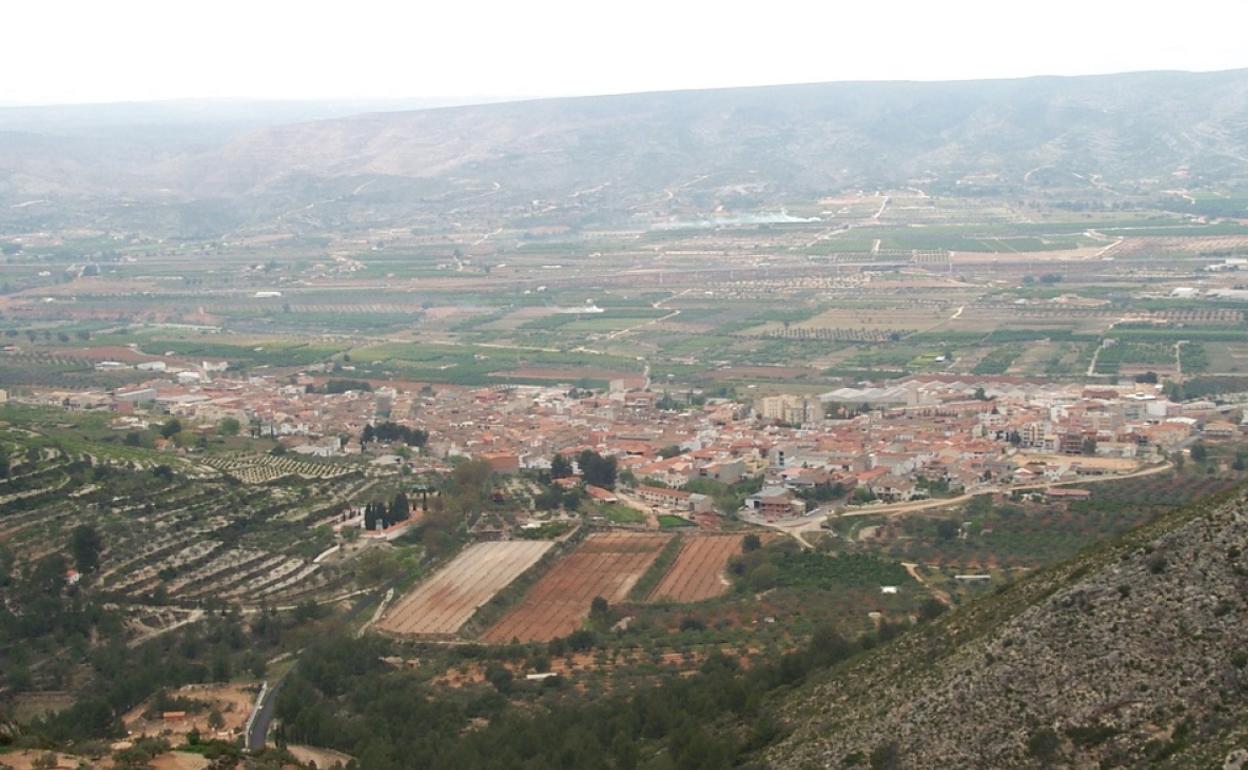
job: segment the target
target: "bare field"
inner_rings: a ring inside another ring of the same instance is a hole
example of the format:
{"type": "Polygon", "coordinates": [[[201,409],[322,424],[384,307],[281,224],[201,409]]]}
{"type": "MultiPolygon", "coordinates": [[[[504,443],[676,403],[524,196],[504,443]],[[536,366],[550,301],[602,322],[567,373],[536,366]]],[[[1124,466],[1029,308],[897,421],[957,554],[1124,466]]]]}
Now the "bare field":
{"type": "Polygon", "coordinates": [[[249,717],[259,683],[241,684],[199,684],[187,685],[172,691],[175,696],[201,702],[208,706],[203,711],[194,713],[180,719],[166,720],[159,716],[149,719],[144,717],[144,713],[150,705],[150,699],[139,705],[123,716],[123,722],[128,730],[134,733],[165,734],[172,736],[183,736],[197,729],[202,735],[214,738],[228,739],[240,733],[249,717]],[[215,731],[208,726],[209,715],[213,709],[223,716],[224,725],[221,731],[215,731]]]}
{"type": "Polygon", "coordinates": [[[1122,320],[1122,314],[1104,310],[1053,306],[1017,308],[995,306],[968,306],[956,320],[951,320],[944,328],[949,331],[966,332],[989,332],[1000,329],[1057,330],[1081,333],[1105,333],[1117,322],[1122,320]]]}
{"type": "Polygon", "coordinates": [[[188,752],[176,751],[163,753],[153,758],[150,765],[155,770],[203,770],[211,764],[209,760],[202,755],[188,752]]]}
{"type": "Polygon", "coordinates": [[[967,264],[991,262],[998,263],[1024,263],[1078,261],[1084,261],[1098,259],[1104,246],[1098,247],[1086,247],[1071,249],[1058,249],[1046,251],[1005,251],[983,252],[955,251],[951,252],[950,261],[955,264],[967,264]]]}
{"type": "Polygon", "coordinates": [[[293,744],[286,747],[289,752],[299,761],[305,764],[314,763],[316,768],[332,768],[336,763],[344,767],[353,760],[351,756],[331,749],[293,744]]]}
{"type": "Polygon", "coordinates": [[[1083,467],[1096,469],[1104,472],[1123,473],[1135,471],[1141,467],[1141,463],[1131,459],[1116,457],[1087,457],[1083,456],[1075,457],[1064,455],[1040,454],[1028,454],[1026,455],[1017,455],[1016,463],[1021,465],[1027,462],[1039,462],[1056,464],[1067,463],[1077,463],[1083,467]]]}
{"type": "Polygon", "coordinates": [[[646,599],[653,601],[696,602],[716,597],[725,592],[730,585],[724,574],[730,558],[741,553],[743,535],[694,536],[687,539],[669,570],[646,599]]]}
{"type": "Polygon", "coordinates": [[[1117,255],[1146,256],[1158,253],[1196,254],[1214,252],[1219,253],[1241,251],[1248,248],[1248,235],[1222,235],[1218,236],[1150,236],[1146,237],[1130,236],[1126,238],[1121,246],[1110,253],[1117,255]]]}
{"type": "Polygon", "coordinates": [[[1216,345],[1205,345],[1205,349],[1210,360],[1209,370],[1213,372],[1226,372],[1235,373],[1248,371],[1248,344],[1226,343],[1220,343],[1216,345]]]}
{"type": "Polygon", "coordinates": [[[380,630],[398,634],[427,635],[447,635],[456,633],[480,607],[538,561],[554,544],[549,541],[509,541],[478,543],[463,551],[452,561],[397,602],[377,624],[380,630]]]}
{"type": "Polygon", "coordinates": [[[560,561],[528,591],[523,600],[483,635],[483,641],[505,644],[514,638],[524,641],[545,641],[575,632],[587,615],[592,601],[598,595],[613,603],[624,600],[632,587],[656,558],[670,536],[662,534],[636,533],[598,533],[591,536],[572,553],[560,561]]]}
{"type": "Polygon", "coordinates": [[[99,763],[94,764],[83,757],[64,753],[30,749],[24,749],[11,752],[0,754],[0,763],[15,770],[31,770],[38,766],[37,762],[49,753],[56,757],[58,763],[53,767],[57,770],[81,767],[83,763],[92,768],[103,767],[99,763]]]}
{"type": "Polygon", "coordinates": [[[536,319],[557,314],[557,310],[545,307],[526,307],[508,313],[500,318],[484,323],[476,328],[481,331],[513,332],[520,328],[523,324],[536,319]]]}
{"type": "Polygon", "coordinates": [[[840,329],[883,331],[927,329],[948,319],[954,310],[935,306],[904,307],[900,306],[881,306],[873,308],[846,307],[828,309],[806,320],[790,324],[787,328],[780,322],[772,322],[747,330],[746,334],[762,334],[779,332],[788,329],[805,329],[809,330],[840,329]]]}
{"type": "Polygon", "coordinates": [[[643,374],[587,366],[566,368],[550,367],[527,367],[490,373],[493,377],[549,380],[563,382],[572,382],[582,379],[591,379],[607,381],[614,380],[623,380],[632,387],[644,381],[643,374]]]}
{"type": "Polygon", "coordinates": [[[1022,352],[1007,369],[1006,374],[1011,375],[1028,375],[1043,374],[1046,366],[1053,358],[1061,356],[1063,352],[1059,343],[1036,341],[1029,343],[1024,347],[1022,352]]]}

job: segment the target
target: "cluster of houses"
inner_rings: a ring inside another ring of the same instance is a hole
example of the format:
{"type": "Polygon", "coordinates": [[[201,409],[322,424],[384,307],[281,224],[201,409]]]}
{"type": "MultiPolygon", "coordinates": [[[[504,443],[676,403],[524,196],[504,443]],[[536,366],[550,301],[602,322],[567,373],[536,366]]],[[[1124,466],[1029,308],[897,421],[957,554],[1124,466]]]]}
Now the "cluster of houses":
{"type": "Polygon", "coordinates": [[[233,376],[227,371],[202,372],[195,382],[165,373],[146,382],[111,391],[81,392],[39,390],[22,394],[21,399],[83,409],[111,409],[132,420],[175,415],[198,425],[235,417],[245,430],[276,438],[294,452],[322,456],[374,453],[393,463],[411,462],[391,447],[359,443],[364,426],[386,419],[426,431],[430,438],[421,455],[426,458],[474,457],[486,461],[500,475],[547,468],[557,453],[574,460],[584,449],[614,457],[635,498],[655,508],[692,515],[713,507],[712,497],[699,492],[762,477],[762,488],[745,499],[748,512],[769,519],[793,517],[834,496],[903,502],[931,494],[1058,482],[1094,474],[1123,473],[1160,459],[1195,439],[1228,440],[1245,435],[1241,411],[1205,401],[1174,403],[1156,385],[1143,383],[1089,386],[1005,377],[918,376],[883,387],[843,387],[823,394],[766,396],[754,404],[722,399],[693,400],[617,382],[605,393],[558,386],[432,387],[401,388],[379,384],[374,389],[326,393],[323,376],[310,373],[284,376],[233,376]]]}

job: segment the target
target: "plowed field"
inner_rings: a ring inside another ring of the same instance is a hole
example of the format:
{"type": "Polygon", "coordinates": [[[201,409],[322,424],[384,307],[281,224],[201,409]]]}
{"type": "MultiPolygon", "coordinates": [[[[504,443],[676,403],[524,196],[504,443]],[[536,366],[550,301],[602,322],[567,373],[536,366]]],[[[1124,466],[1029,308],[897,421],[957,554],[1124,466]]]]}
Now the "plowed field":
{"type": "Polygon", "coordinates": [[[481,542],[468,548],[430,578],[419,585],[388,610],[378,624],[380,630],[401,634],[446,635],[456,633],[472,616],[476,610],[540,559],[554,544],[548,541],[481,542]]]}
{"type": "Polygon", "coordinates": [[[568,634],[578,629],[587,615],[593,598],[600,596],[612,603],[624,600],[635,583],[652,563],[670,535],[645,533],[603,533],[592,535],[572,553],[558,563],[529,590],[522,600],[482,637],[486,642],[505,643],[514,638],[524,641],[545,641],[568,634]]]}
{"type": "Polygon", "coordinates": [[[718,596],[728,589],[729,584],[724,574],[729,558],[741,553],[743,535],[717,535],[713,536],[697,536],[687,538],[671,567],[647,598],[652,601],[696,602],[718,596]]]}

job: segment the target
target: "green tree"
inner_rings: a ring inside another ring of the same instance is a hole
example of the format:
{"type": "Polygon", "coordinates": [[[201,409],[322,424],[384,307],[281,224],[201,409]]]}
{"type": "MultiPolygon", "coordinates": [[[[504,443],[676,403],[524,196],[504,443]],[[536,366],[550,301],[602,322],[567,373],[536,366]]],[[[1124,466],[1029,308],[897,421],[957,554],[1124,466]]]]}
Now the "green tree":
{"type": "Polygon", "coordinates": [[[573,468],[571,463],[567,458],[560,454],[556,454],[551,461],[551,468],[550,472],[551,478],[565,478],[573,475],[573,468]]]}
{"type": "Polygon", "coordinates": [[[70,545],[77,571],[84,576],[93,573],[98,569],[100,554],[103,548],[103,544],[100,534],[92,525],[83,524],[74,528],[71,534],[70,545]]]}
{"type": "Polygon", "coordinates": [[[578,461],[582,476],[586,483],[609,489],[614,488],[617,474],[617,460],[613,457],[604,457],[593,451],[586,449],[579,454],[578,461]]]}
{"type": "Polygon", "coordinates": [[[934,598],[928,597],[920,606],[918,615],[921,621],[931,621],[941,616],[948,609],[945,605],[934,598]]]}
{"type": "Polygon", "coordinates": [[[399,492],[392,501],[388,512],[387,523],[391,525],[405,521],[410,517],[411,505],[405,493],[399,492]]]}
{"type": "Polygon", "coordinates": [[[609,612],[609,603],[603,596],[595,596],[591,602],[590,614],[592,618],[605,618],[609,612]]]}
{"type": "Polygon", "coordinates": [[[233,417],[224,417],[218,424],[217,429],[219,434],[223,436],[234,436],[238,435],[241,429],[241,424],[239,420],[233,417]]]}
{"type": "Polygon", "coordinates": [[[161,426],[159,431],[161,436],[167,439],[181,432],[183,428],[179,420],[175,418],[170,418],[161,426]]]}
{"type": "Polygon", "coordinates": [[[1027,751],[1029,755],[1040,761],[1042,765],[1047,767],[1056,757],[1061,746],[1061,739],[1053,729],[1045,727],[1034,731],[1027,742],[1027,751]]]}
{"type": "Polygon", "coordinates": [[[510,670],[501,665],[495,664],[487,668],[485,675],[486,680],[490,682],[498,692],[506,694],[511,691],[514,678],[510,670]]]}
{"type": "Polygon", "coordinates": [[[876,747],[869,755],[869,764],[872,770],[895,770],[901,766],[901,754],[898,745],[895,741],[890,741],[876,747]]]}
{"type": "Polygon", "coordinates": [[[68,561],[60,553],[53,553],[43,557],[36,562],[27,581],[29,586],[38,594],[48,597],[58,597],[66,584],[66,574],[68,570],[68,561]]]}
{"type": "Polygon", "coordinates": [[[483,460],[465,460],[456,464],[450,475],[445,493],[447,509],[453,513],[476,513],[483,509],[490,494],[493,471],[489,463],[483,460]]]}
{"type": "Polygon", "coordinates": [[[942,519],[936,523],[936,533],[939,538],[946,541],[953,540],[959,534],[960,528],[959,524],[955,521],[951,519],[942,519]]]}
{"type": "Polygon", "coordinates": [[[1202,463],[1206,461],[1208,457],[1208,450],[1206,445],[1201,441],[1196,441],[1189,449],[1191,457],[1195,462],[1202,463]]]}

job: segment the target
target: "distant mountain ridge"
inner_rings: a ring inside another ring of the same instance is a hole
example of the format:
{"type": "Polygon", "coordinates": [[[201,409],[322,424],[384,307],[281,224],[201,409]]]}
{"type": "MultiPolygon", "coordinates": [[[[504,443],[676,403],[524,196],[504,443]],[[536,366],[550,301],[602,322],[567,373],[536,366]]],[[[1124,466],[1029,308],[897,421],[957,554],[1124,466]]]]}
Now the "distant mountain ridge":
{"type": "Polygon", "coordinates": [[[571,184],[670,185],[707,173],[737,183],[758,182],[809,193],[850,185],[898,185],[919,176],[997,173],[1018,177],[1036,165],[1061,164],[1116,180],[1169,175],[1184,165],[1196,173],[1231,173],[1248,153],[1248,70],[1210,74],[1152,73],[1074,78],[1036,78],[1006,81],[837,83],[557,99],[371,115],[259,130],[228,145],[224,157],[258,161],[247,173],[230,178],[229,187],[254,187],[295,171],[326,177],[367,174],[425,178],[456,176],[505,179],[540,192],[571,184]]]}
{"type": "Polygon", "coordinates": [[[924,184],[951,189],[967,176],[1008,189],[1075,182],[1074,174],[1129,191],[1248,182],[1248,70],[1207,73],[1156,72],[1084,77],[952,82],[850,82],[519,101],[245,126],[236,131],[203,132],[199,142],[184,141],[197,130],[193,120],[164,131],[148,130],[133,142],[123,135],[60,135],[36,123],[37,131],[8,129],[0,109],[0,203],[45,196],[77,202],[126,198],[157,205],[240,198],[298,203],[355,196],[343,205],[456,210],[489,192],[489,206],[523,205],[537,199],[561,202],[587,190],[598,208],[623,210],[651,204],[675,189],[693,206],[826,194],[848,189],[924,184]],[[366,196],[354,191],[367,181],[374,187],[366,196]]]}

